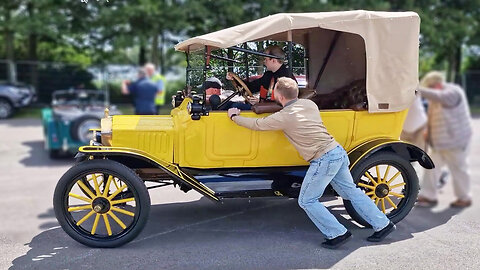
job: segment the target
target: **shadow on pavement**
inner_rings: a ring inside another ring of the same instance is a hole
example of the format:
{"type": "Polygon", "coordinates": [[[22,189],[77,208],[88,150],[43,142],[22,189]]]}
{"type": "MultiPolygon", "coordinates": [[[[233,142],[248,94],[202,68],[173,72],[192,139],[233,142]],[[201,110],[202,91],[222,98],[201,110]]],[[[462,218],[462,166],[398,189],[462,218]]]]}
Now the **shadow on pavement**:
{"type": "Polygon", "coordinates": [[[20,163],[24,165],[29,167],[38,166],[60,166],[71,165],[76,161],[73,159],[73,155],[66,155],[63,157],[54,159],[50,158],[49,154],[47,150],[45,150],[44,143],[43,141],[28,141],[21,144],[28,147],[29,147],[29,156],[21,160],[20,159],[20,163]]]}
{"type": "MultiPolygon", "coordinates": [[[[358,249],[372,244],[363,240],[372,233],[371,229],[363,229],[342,217],[345,213],[343,206],[337,203],[329,208],[355,236],[351,241],[337,250],[329,250],[319,247],[323,237],[297,204],[296,200],[277,198],[247,200],[243,199],[228,200],[223,204],[215,204],[206,199],[191,202],[153,205],[147,225],[141,234],[132,242],[114,249],[99,249],[86,247],[76,242],[58,227],[47,230],[34,237],[29,244],[30,249],[28,253],[14,260],[11,269],[164,269],[287,269],[296,268],[309,269],[313,268],[328,269],[358,249]]],[[[397,225],[398,230],[379,245],[386,245],[395,242],[413,238],[412,233],[422,232],[444,224],[460,211],[448,209],[436,214],[429,209],[413,209],[408,217],[397,225]]],[[[53,214],[52,210],[43,215],[49,216],[53,214]]]]}
{"type": "Polygon", "coordinates": [[[39,220],[40,219],[48,219],[49,221],[43,223],[38,227],[43,230],[47,230],[54,227],[57,227],[59,224],[55,218],[55,214],[53,208],[51,208],[46,212],[38,215],[39,220]]]}
{"type": "Polygon", "coordinates": [[[413,237],[411,234],[426,231],[446,223],[454,216],[460,213],[464,209],[456,208],[446,208],[438,212],[434,212],[432,208],[414,207],[407,217],[402,221],[398,224],[396,234],[394,238],[398,236],[407,239],[406,236],[409,235],[411,236],[409,238],[413,237]]]}

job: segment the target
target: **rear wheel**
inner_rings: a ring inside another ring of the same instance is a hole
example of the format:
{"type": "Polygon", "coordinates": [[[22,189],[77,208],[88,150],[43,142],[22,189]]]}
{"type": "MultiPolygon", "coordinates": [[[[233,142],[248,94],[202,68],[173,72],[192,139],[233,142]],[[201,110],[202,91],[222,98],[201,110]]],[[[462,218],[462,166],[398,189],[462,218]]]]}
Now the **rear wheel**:
{"type": "Polygon", "coordinates": [[[143,182],[132,170],[120,163],[109,160],[88,160],[74,166],[64,174],[57,184],[54,195],[54,208],[56,217],[65,232],[78,242],[91,247],[114,247],[122,245],[134,239],[141,231],[145,225],[148,218],[150,206],[150,199],[147,189],[143,182]]]}
{"type": "MultiPolygon", "coordinates": [[[[361,189],[372,199],[377,206],[392,222],[396,223],[403,220],[413,207],[419,191],[419,182],[416,172],[410,163],[401,157],[393,153],[379,153],[371,156],[356,165],[351,172],[355,183],[361,189]]],[[[370,226],[357,212],[349,200],[344,200],[344,204],[347,212],[353,219],[362,225],[366,226],[370,226]]]]}

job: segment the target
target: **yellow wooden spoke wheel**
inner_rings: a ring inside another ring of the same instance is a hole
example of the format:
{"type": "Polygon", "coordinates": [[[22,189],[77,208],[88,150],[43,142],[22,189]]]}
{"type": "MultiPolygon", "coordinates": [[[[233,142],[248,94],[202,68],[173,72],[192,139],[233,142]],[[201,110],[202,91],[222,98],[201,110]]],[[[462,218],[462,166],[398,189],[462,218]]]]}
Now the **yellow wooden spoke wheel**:
{"type": "MultiPolygon", "coordinates": [[[[418,194],[419,187],[418,178],[415,171],[410,162],[397,155],[387,152],[383,152],[374,154],[357,163],[351,171],[354,181],[360,189],[364,191],[366,195],[370,197],[377,207],[391,220],[396,223],[404,218],[412,209],[418,194]]],[[[350,216],[359,223],[365,226],[370,226],[355,209],[349,200],[344,200],[345,207],[350,216]]]]}
{"type": "Polygon", "coordinates": [[[142,180],[130,169],[119,163],[109,160],[88,160],[74,166],[62,176],[56,188],[54,196],[54,207],[56,216],[61,226],[72,238],[85,245],[96,247],[115,247],[131,241],[143,228],[148,217],[150,202],[148,192],[142,180]]]}

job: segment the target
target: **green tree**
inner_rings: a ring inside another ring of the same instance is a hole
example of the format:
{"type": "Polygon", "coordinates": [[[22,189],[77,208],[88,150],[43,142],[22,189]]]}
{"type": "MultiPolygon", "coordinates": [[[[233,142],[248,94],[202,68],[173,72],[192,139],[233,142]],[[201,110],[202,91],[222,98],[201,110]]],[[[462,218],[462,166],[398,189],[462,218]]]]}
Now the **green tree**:
{"type": "Polygon", "coordinates": [[[9,60],[13,60],[15,58],[14,45],[14,36],[17,29],[16,28],[18,21],[16,18],[15,13],[18,9],[20,5],[20,0],[13,0],[11,1],[2,1],[0,4],[0,29],[3,34],[4,44],[4,57],[9,60]]]}
{"type": "Polygon", "coordinates": [[[421,27],[422,41],[422,50],[433,52],[437,64],[445,64],[447,72],[447,79],[454,80],[456,76],[460,73],[462,64],[462,47],[471,42],[471,37],[478,35],[478,31],[480,14],[480,1],[476,0],[463,0],[459,1],[447,0],[425,0],[416,2],[416,11],[420,14],[422,21],[421,27]]]}

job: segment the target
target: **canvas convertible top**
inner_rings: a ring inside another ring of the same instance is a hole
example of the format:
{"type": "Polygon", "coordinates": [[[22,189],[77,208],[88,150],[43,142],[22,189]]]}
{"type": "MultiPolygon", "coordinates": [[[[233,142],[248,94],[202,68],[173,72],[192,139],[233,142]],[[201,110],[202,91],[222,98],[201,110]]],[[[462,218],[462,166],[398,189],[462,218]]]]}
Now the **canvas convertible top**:
{"type": "Polygon", "coordinates": [[[314,90],[318,92],[328,92],[355,80],[366,79],[367,96],[369,107],[369,112],[389,112],[400,111],[408,108],[413,100],[418,83],[418,59],[420,18],[415,12],[382,12],[358,10],[350,11],[307,13],[285,13],[277,14],[225,29],[185,40],[176,45],[175,49],[179,51],[190,52],[203,49],[209,45],[213,50],[227,48],[246,42],[266,40],[291,41],[303,45],[308,52],[309,64],[307,68],[309,87],[313,86],[323,60],[336,33],[342,33],[333,52],[329,64],[321,81],[314,90]]]}

